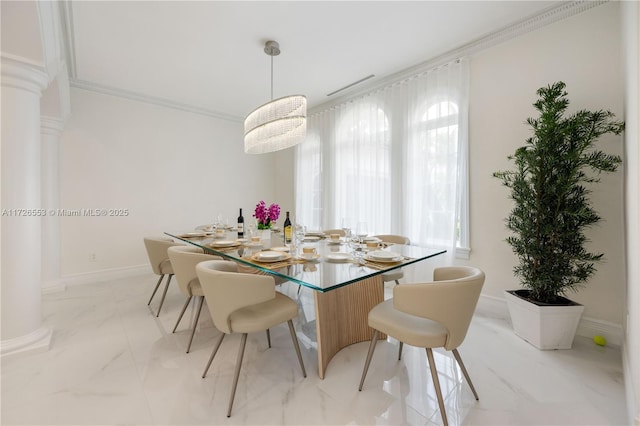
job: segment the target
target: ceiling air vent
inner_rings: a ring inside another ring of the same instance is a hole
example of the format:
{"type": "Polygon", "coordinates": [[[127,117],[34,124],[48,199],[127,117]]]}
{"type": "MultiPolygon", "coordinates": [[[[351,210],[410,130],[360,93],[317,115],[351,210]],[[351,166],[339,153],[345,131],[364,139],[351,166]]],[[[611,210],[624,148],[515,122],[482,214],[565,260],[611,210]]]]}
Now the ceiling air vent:
{"type": "Polygon", "coordinates": [[[354,86],[361,83],[374,77],[374,75],[372,74],[368,76],[349,84],[326,95],[327,96],[331,96],[354,86]]]}

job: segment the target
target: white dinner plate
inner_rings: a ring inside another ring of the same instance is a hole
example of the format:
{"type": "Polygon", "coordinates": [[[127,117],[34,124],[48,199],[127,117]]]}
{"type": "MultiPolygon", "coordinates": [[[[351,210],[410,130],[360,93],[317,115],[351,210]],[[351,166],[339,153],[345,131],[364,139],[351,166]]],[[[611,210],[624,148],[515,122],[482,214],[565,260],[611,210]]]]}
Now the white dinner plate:
{"type": "Polygon", "coordinates": [[[301,253],[298,257],[298,259],[303,260],[307,260],[307,261],[319,259],[320,257],[320,255],[316,253],[301,253]]]}
{"type": "Polygon", "coordinates": [[[280,259],[284,255],[280,252],[274,251],[265,251],[257,254],[258,259],[269,260],[280,259]]]}
{"type": "Polygon", "coordinates": [[[327,261],[334,262],[347,262],[351,260],[352,258],[349,254],[343,253],[333,253],[326,255],[326,257],[327,261]]]}
{"type": "Polygon", "coordinates": [[[315,242],[320,240],[322,238],[318,236],[309,235],[305,235],[303,239],[303,241],[308,242],[315,242]]]}
{"type": "Polygon", "coordinates": [[[239,242],[230,240],[218,240],[220,241],[215,241],[209,244],[213,247],[229,247],[240,244],[239,242]]]}
{"type": "Polygon", "coordinates": [[[292,256],[288,253],[269,251],[264,251],[254,254],[252,257],[253,260],[261,262],[277,262],[288,259],[292,256]]]}
{"type": "Polygon", "coordinates": [[[178,235],[182,238],[186,238],[201,237],[205,236],[205,233],[203,232],[189,232],[178,235]]]}
{"type": "Polygon", "coordinates": [[[386,263],[396,263],[401,261],[402,260],[402,256],[396,255],[392,257],[385,258],[373,257],[369,254],[366,254],[364,257],[365,259],[373,262],[386,263]]]}
{"type": "Polygon", "coordinates": [[[287,252],[287,254],[290,250],[289,247],[281,246],[279,247],[273,247],[269,250],[273,251],[282,252],[287,252]]]}
{"type": "Polygon", "coordinates": [[[374,259],[379,260],[390,260],[398,257],[399,255],[395,253],[387,251],[377,250],[376,251],[372,251],[368,253],[368,256],[374,259]]]}

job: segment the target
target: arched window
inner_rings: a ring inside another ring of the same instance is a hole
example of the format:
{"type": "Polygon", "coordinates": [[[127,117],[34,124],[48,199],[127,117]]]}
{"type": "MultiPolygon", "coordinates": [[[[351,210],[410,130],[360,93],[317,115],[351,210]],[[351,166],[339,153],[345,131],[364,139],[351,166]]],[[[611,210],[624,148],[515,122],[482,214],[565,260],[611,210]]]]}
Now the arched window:
{"type": "Polygon", "coordinates": [[[451,255],[468,257],[468,144],[467,139],[468,117],[468,60],[460,59],[393,83],[314,114],[308,121],[309,134],[319,133],[320,146],[311,150],[312,144],[298,150],[297,162],[299,171],[296,186],[297,208],[307,217],[308,225],[323,229],[340,227],[344,218],[350,218],[352,228],[360,221],[366,221],[370,233],[390,233],[406,235],[415,244],[447,249],[451,255]],[[322,173],[321,184],[310,181],[318,169],[322,173]]]}
{"type": "Polygon", "coordinates": [[[411,240],[422,245],[441,247],[448,247],[452,238],[458,243],[460,239],[460,226],[457,211],[458,183],[459,109],[457,103],[448,96],[444,94],[425,99],[416,109],[410,128],[408,148],[406,178],[407,198],[406,222],[411,224],[411,240]]]}

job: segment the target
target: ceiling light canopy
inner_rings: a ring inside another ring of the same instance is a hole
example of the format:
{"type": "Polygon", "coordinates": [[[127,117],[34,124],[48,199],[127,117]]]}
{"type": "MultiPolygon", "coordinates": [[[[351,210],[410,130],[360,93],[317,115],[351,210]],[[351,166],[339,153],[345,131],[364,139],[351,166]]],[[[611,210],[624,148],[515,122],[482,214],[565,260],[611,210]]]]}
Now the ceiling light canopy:
{"type": "Polygon", "coordinates": [[[245,153],[252,154],[259,154],[277,151],[291,147],[304,140],[306,133],[306,97],[302,95],[292,95],[273,100],[273,56],[279,55],[280,51],[278,42],[268,41],[265,45],[264,52],[271,57],[271,101],[257,108],[246,117],[244,124],[244,141],[245,153]]]}

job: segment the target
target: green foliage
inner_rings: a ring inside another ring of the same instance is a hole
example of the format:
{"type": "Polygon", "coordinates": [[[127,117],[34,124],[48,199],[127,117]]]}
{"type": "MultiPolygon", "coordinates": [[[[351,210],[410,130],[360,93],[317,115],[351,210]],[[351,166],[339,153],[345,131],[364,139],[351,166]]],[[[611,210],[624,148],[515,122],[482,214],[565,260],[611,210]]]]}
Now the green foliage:
{"type": "Polygon", "coordinates": [[[574,291],[583,286],[595,271],[594,263],[601,260],[603,254],[591,253],[585,249],[586,238],[584,230],[601,220],[590,204],[589,195],[591,191],[584,185],[598,182],[600,172],[614,172],[622,161],[619,156],[609,155],[594,148],[595,141],[601,136],[608,133],[619,134],[624,130],[624,122],[616,121],[613,112],[599,110],[594,112],[583,110],[567,117],[563,116],[569,104],[564,82],[557,82],[536,92],[539,98],[533,105],[540,114],[539,118],[526,120],[533,130],[533,136],[526,140],[526,145],[519,148],[508,158],[514,162],[515,170],[494,172],[493,176],[499,178],[509,190],[515,206],[506,219],[506,226],[513,234],[506,239],[520,261],[514,270],[523,287],[531,291],[532,299],[544,303],[553,303],[569,290],[574,291]]]}

